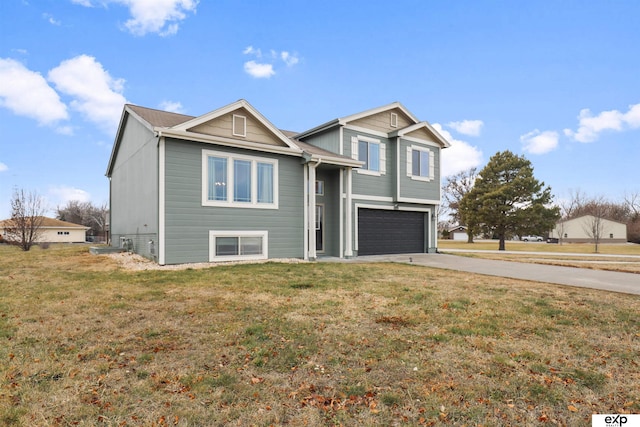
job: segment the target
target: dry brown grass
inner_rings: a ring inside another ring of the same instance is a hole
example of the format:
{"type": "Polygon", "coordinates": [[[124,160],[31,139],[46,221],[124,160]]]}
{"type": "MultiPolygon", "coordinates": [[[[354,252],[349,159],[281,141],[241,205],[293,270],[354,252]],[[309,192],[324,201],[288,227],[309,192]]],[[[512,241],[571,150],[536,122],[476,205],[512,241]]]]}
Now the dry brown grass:
{"type": "Polygon", "coordinates": [[[506,250],[512,253],[478,252],[474,251],[497,251],[497,243],[492,241],[482,241],[471,244],[464,242],[456,242],[448,240],[440,240],[439,247],[444,253],[448,249],[467,250],[471,252],[461,254],[478,258],[562,266],[634,273],[640,273],[640,245],[628,244],[602,244],[597,255],[593,253],[594,248],[593,244],[565,244],[561,245],[553,244],[525,242],[507,242],[506,250]],[[585,254],[589,256],[574,256],[570,254],[585,254]],[[534,252],[537,254],[521,253],[517,252],[534,252]]]}
{"type": "Polygon", "coordinates": [[[109,257],[89,255],[86,247],[62,246],[26,253],[0,245],[0,425],[183,425],[535,425],[546,423],[572,426],[589,424],[591,413],[640,412],[640,370],[636,356],[640,353],[640,297],[490,277],[399,264],[281,264],[241,265],[182,271],[124,271],[109,257]]]}

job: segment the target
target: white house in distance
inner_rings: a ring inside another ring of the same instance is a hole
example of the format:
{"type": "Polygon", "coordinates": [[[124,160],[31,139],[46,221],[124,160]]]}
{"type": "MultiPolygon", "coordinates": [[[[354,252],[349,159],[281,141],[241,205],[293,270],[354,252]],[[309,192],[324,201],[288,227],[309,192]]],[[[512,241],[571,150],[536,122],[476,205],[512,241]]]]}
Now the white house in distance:
{"type": "MultiPolygon", "coordinates": [[[[91,228],[80,225],[47,217],[43,217],[40,229],[40,235],[37,241],[51,243],[78,243],[86,241],[86,231],[91,228]]],[[[4,220],[0,222],[0,235],[5,240],[12,240],[7,229],[11,227],[11,220],[4,220]]]]}
{"type": "MultiPolygon", "coordinates": [[[[593,234],[590,230],[597,218],[591,215],[585,215],[572,219],[558,222],[555,227],[550,233],[550,237],[559,239],[563,242],[572,243],[594,243],[593,234]]],[[[602,218],[601,219],[600,243],[623,243],[627,242],[627,228],[626,224],[602,218]]]]}

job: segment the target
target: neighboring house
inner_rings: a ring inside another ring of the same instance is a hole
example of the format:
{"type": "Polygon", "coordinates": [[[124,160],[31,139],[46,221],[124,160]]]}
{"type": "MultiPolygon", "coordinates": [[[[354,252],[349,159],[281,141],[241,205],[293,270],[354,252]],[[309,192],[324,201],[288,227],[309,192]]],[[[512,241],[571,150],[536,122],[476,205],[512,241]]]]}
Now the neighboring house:
{"type": "Polygon", "coordinates": [[[592,228],[596,221],[600,221],[600,243],[623,243],[627,242],[627,228],[626,224],[602,218],[598,219],[591,215],[586,215],[571,219],[558,222],[550,234],[550,238],[556,238],[568,243],[594,243],[592,228]]]}
{"type": "Polygon", "coordinates": [[[331,121],[301,133],[284,131],[277,128],[244,99],[197,117],[125,104],[106,175],[110,181],[110,226],[112,245],[124,247],[164,264],[251,259],[286,258],[315,259],[321,255],[344,258],[372,254],[434,252],[437,247],[436,211],[440,201],[440,168],[441,150],[450,144],[426,122],[420,121],[401,104],[395,103],[331,121]]]}
{"type": "MultiPolygon", "coordinates": [[[[86,241],[86,231],[91,228],[80,225],[47,217],[43,217],[41,226],[39,228],[40,232],[37,242],[60,243],[78,243],[86,241]]],[[[8,220],[0,221],[0,234],[6,241],[15,240],[16,236],[12,236],[8,229],[12,227],[12,220],[8,220]]]]}
{"type": "Polygon", "coordinates": [[[448,229],[449,234],[449,238],[456,241],[467,241],[468,239],[467,227],[461,225],[448,229]]]}

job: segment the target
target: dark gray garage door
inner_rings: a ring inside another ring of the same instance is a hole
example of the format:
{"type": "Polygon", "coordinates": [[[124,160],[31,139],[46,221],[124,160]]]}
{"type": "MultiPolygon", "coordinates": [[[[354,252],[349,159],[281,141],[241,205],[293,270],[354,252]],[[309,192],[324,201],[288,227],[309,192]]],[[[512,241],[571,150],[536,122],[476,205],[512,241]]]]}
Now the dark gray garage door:
{"type": "Polygon", "coordinates": [[[358,255],[396,254],[401,253],[422,253],[425,249],[425,219],[426,213],[420,212],[368,209],[360,208],[358,212],[358,255]]]}

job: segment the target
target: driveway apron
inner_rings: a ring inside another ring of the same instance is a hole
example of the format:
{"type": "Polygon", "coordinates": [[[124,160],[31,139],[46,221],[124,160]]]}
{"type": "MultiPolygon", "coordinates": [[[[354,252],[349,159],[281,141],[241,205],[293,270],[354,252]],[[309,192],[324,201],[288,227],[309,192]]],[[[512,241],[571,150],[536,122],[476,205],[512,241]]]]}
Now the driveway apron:
{"type": "Polygon", "coordinates": [[[394,262],[407,263],[445,269],[502,277],[564,285],[596,289],[608,291],[640,295],[640,274],[607,271],[516,262],[472,258],[440,253],[441,254],[412,254],[373,256],[361,256],[357,258],[357,262],[394,262]]]}

